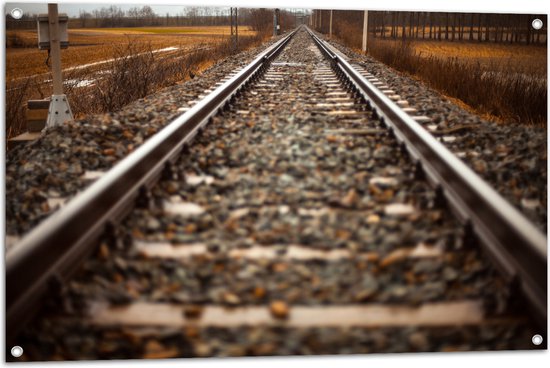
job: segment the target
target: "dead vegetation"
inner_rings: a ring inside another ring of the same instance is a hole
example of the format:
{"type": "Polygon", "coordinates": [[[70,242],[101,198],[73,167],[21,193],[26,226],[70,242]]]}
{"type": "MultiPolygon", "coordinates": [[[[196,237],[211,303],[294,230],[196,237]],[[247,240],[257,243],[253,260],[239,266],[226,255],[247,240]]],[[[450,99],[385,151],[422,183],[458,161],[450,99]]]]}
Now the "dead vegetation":
{"type": "Polygon", "coordinates": [[[546,68],[541,66],[540,60],[534,59],[530,62],[516,63],[512,60],[501,58],[488,58],[464,57],[468,54],[459,54],[455,57],[442,57],[436,53],[432,54],[417,52],[411,42],[386,42],[375,38],[370,41],[369,53],[377,59],[394,68],[418,77],[434,88],[449,96],[459,99],[480,113],[495,117],[500,121],[542,126],[546,126],[547,108],[547,89],[546,68]]]}
{"type": "MultiPolygon", "coordinates": [[[[168,52],[156,52],[158,44],[147,41],[140,42],[132,37],[126,37],[126,42],[113,47],[112,54],[106,57],[109,61],[99,66],[72,70],[64,74],[64,91],[68,98],[74,116],[78,119],[85,115],[116,111],[129,103],[163,88],[189,79],[216,61],[239,51],[258,44],[264,40],[261,36],[243,36],[239,38],[238,50],[233,49],[228,37],[214,44],[208,42],[194,43],[194,45],[168,52]]],[[[51,82],[43,83],[52,77],[48,74],[6,81],[6,138],[8,139],[25,131],[25,108],[27,100],[48,98],[51,94],[51,82]]]]}
{"type": "MultiPolygon", "coordinates": [[[[405,12],[369,12],[369,23],[368,54],[388,65],[421,80],[451,98],[458,100],[476,112],[494,121],[546,126],[547,114],[547,65],[546,28],[536,31],[531,28],[531,19],[536,16],[503,14],[405,12]]],[[[364,11],[333,11],[332,37],[339,39],[347,46],[361,53],[364,11]]],[[[330,10],[315,10],[312,16],[314,29],[325,34],[329,34],[330,10]]],[[[546,24],[546,14],[537,16],[546,24]]]]}
{"type": "MultiPolygon", "coordinates": [[[[137,43],[150,43],[154,49],[160,49],[168,47],[193,48],[198,44],[206,44],[217,45],[226,41],[230,34],[230,27],[139,27],[128,29],[102,29],[98,28],[70,29],[69,34],[70,47],[61,52],[63,68],[68,68],[109,59],[122,46],[128,43],[129,39],[137,43]]],[[[38,44],[36,30],[6,30],[6,80],[10,80],[50,72],[46,62],[48,52],[37,49],[38,44]]],[[[257,34],[244,26],[239,29],[240,37],[252,37],[257,34]]]]}

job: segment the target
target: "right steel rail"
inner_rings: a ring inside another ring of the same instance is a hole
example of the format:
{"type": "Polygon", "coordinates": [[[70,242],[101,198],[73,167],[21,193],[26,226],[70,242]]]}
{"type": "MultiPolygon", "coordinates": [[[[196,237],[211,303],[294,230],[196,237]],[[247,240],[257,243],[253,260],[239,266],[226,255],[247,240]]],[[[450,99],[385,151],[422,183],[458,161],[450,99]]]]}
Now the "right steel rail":
{"type": "Polygon", "coordinates": [[[346,61],[336,53],[333,47],[320,39],[308,29],[310,34],[326,57],[332,60],[332,66],[340,77],[351,84],[353,89],[365,99],[367,106],[395,135],[399,142],[404,144],[414,160],[420,165],[430,181],[441,188],[448,202],[461,221],[471,228],[478,239],[513,286],[517,285],[527,299],[539,325],[546,334],[547,316],[547,238],[517,210],[468,167],[377,88],[367,80],[346,61]]]}

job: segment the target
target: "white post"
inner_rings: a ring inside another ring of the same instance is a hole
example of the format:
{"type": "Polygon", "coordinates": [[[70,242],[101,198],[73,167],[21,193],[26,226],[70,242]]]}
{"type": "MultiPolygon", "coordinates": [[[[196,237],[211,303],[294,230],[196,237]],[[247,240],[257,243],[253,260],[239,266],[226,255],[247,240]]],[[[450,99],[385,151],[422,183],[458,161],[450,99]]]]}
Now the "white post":
{"type": "Polygon", "coordinates": [[[366,9],[364,12],[363,37],[362,44],[362,50],[365,54],[367,50],[368,26],[368,12],[366,9]]]}
{"type": "Polygon", "coordinates": [[[333,14],[333,10],[330,10],[330,14],[329,31],[329,38],[333,37],[332,36],[332,24],[333,14]]]}
{"type": "Polygon", "coordinates": [[[57,4],[48,4],[48,17],[49,27],[50,49],[50,55],[52,62],[53,88],[53,94],[51,98],[46,126],[51,127],[63,124],[64,122],[73,120],[73,116],[67,99],[63,92],[63,84],[61,64],[61,46],[59,26],[58,9],[57,4]]]}

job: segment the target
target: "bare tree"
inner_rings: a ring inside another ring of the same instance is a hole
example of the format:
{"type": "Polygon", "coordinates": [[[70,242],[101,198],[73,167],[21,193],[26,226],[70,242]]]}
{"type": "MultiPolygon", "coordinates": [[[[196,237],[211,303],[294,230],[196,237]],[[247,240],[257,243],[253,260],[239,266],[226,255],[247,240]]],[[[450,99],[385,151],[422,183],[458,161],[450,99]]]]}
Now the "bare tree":
{"type": "Polygon", "coordinates": [[[251,11],[250,15],[251,15],[250,23],[251,29],[261,34],[268,34],[271,32],[273,25],[273,14],[272,10],[265,9],[255,9],[251,11]]]}
{"type": "Polygon", "coordinates": [[[84,11],[81,10],[79,13],[79,18],[81,22],[81,27],[84,28],[88,26],[89,22],[90,19],[91,21],[92,15],[92,14],[88,12],[84,11]]]}

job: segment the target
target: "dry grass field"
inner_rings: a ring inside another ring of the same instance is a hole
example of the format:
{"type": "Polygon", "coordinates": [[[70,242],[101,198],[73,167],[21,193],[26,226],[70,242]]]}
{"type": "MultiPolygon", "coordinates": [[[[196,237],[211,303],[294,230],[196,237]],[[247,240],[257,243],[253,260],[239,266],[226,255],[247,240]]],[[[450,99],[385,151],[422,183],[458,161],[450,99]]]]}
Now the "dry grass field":
{"type": "MultiPolygon", "coordinates": [[[[245,27],[239,27],[239,50],[232,49],[230,41],[230,27],[158,27],[94,29],[69,29],[69,48],[62,50],[62,67],[64,71],[64,92],[68,97],[73,114],[77,119],[86,115],[118,110],[125,105],[160,89],[186,80],[199,73],[218,60],[240,50],[259,44],[265,36],[259,35],[245,27]]],[[[46,62],[49,53],[37,49],[37,36],[35,31],[18,30],[6,32],[6,135],[8,139],[25,131],[26,122],[25,115],[28,99],[44,99],[51,95],[51,74],[46,62]]]]}
{"type": "MultiPolygon", "coordinates": [[[[157,27],[74,29],[69,29],[69,48],[62,50],[62,67],[67,68],[105,60],[111,58],[115,50],[121,46],[130,43],[149,43],[153,50],[171,47],[187,49],[199,45],[217,45],[230,35],[230,27],[157,27]]],[[[49,72],[46,62],[47,51],[37,50],[37,33],[33,30],[18,30],[16,31],[7,31],[6,36],[7,41],[6,54],[6,81],[11,80],[49,72]],[[15,44],[20,47],[10,47],[15,44]]],[[[239,36],[254,36],[255,32],[251,31],[246,27],[240,27],[239,36]]]]}
{"type": "Polygon", "coordinates": [[[547,61],[547,56],[546,47],[521,45],[517,44],[486,43],[430,41],[414,40],[409,44],[416,54],[422,57],[436,57],[441,59],[454,58],[467,63],[478,63],[490,70],[504,70],[508,72],[521,72],[533,75],[546,75],[547,61]]]}
{"type": "Polygon", "coordinates": [[[369,53],[384,63],[421,79],[444,94],[461,102],[491,120],[499,122],[511,122],[532,125],[546,125],[547,107],[547,48],[543,46],[496,43],[459,42],[418,40],[384,40],[372,37],[369,41],[369,53]]]}

